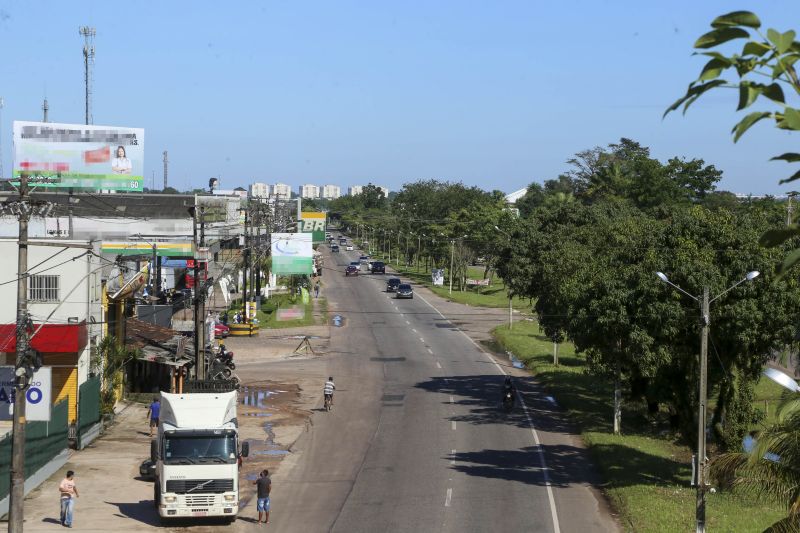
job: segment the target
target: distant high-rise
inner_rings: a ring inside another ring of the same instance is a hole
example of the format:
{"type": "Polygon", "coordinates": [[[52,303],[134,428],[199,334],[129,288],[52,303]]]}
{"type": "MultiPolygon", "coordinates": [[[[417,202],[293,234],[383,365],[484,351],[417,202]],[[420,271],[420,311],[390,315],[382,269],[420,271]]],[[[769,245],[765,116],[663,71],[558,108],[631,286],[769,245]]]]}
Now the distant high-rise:
{"type": "Polygon", "coordinates": [[[282,183],[276,183],[272,188],[272,196],[278,199],[291,199],[291,188],[289,185],[282,183]]]}
{"type": "Polygon", "coordinates": [[[267,183],[254,183],[250,185],[250,196],[254,198],[269,198],[270,187],[267,183]]]}
{"type": "Polygon", "coordinates": [[[312,199],[316,199],[320,197],[320,189],[318,186],[311,184],[306,184],[299,186],[299,194],[301,198],[312,199]]]}
{"type": "Polygon", "coordinates": [[[340,186],[328,184],[323,186],[322,189],[321,197],[327,199],[335,199],[341,197],[341,190],[340,186]]]}
{"type": "Polygon", "coordinates": [[[352,196],[361,194],[363,191],[363,186],[359,185],[356,185],[348,187],[348,194],[352,196]]]}

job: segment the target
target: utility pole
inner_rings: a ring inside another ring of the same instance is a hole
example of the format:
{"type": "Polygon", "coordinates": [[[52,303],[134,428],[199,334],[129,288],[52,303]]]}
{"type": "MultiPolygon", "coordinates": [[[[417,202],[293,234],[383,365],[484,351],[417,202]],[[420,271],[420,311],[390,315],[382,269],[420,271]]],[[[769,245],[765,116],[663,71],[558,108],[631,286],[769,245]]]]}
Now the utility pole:
{"type": "Polygon", "coordinates": [[[796,191],[792,191],[787,194],[788,198],[787,209],[787,226],[791,226],[792,222],[794,207],[792,203],[793,198],[799,193],[796,191]]]}
{"type": "Polygon", "coordinates": [[[46,123],[48,122],[48,114],[49,108],[47,98],[44,98],[43,105],[42,104],[43,118],[43,122],[46,123]]]}
{"type": "Polygon", "coordinates": [[[706,438],[707,394],[707,356],[708,338],[710,322],[709,304],[709,290],[707,286],[703,290],[703,296],[701,302],[701,323],[702,327],[701,334],[700,369],[698,420],[698,439],[696,465],[697,488],[696,505],[696,533],[705,533],[706,512],[706,500],[705,496],[707,477],[706,438]]]}
{"type": "Polygon", "coordinates": [[[455,239],[451,239],[450,244],[451,242],[451,258],[450,262],[449,283],[449,294],[452,295],[453,275],[454,253],[454,247],[455,239]]]}
{"type": "Polygon", "coordinates": [[[85,124],[88,125],[92,123],[93,119],[91,111],[91,101],[92,69],[94,64],[95,50],[93,40],[96,34],[95,28],[86,26],[82,26],[79,30],[80,35],[84,36],[84,45],[83,49],[84,63],[85,99],[85,124]]]}
{"type": "Polygon", "coordinates": [[[168,152],[165,150],[163,153],[163,191],[168,187],[168,152]]]}
{"type": "Polygon", "coordinates": [[[194,212],[194,236],[196,253],[194,263],[194,290],[195,290],[193,311],[194,315],[195,352],[196,378],[203,381],[206,377],[205,344],[204,325],[205,325],[204,308],[205,293],[204,291],[205,283],[200,284],[200,269],[199,252],[201,248],[204,248],[204,210],[201,206],[196,206],[194,212]],[[200,216],[200,236],[198,241],[198,221],[197,219],[198,211],[200,216]]]}
{"type": "Polygon", "coordinates": [[[10,501],[8,529],[9,533],[19,533],[23,532],[24,512],[25,451],[26,409],[26,390],[31,376],[27,375],[25,368],[29,347],[27,302],[28,238],[28,222],[30,214],[30,207],[28,203],[28,176],[23,173],[20,177],[18,218],[19,222],[18,237],[17,309],[16,320],[16,363],[13,420],[12,453],[10,475],[10,501]]]}

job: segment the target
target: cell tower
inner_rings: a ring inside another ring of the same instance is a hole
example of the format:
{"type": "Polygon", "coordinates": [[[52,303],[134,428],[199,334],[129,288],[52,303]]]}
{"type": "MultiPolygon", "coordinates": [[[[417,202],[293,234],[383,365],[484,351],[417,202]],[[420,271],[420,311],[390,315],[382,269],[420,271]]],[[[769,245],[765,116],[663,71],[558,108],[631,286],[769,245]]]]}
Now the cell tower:
{"type": "Polygon", "coordinates": [[[3,97],[0,97],[0,179],[4,178],[3,160],[2,145],[2,110],[4,106],[4,101],[3,97]]]}
{"type": "Polygon", "coordinates": [[[47,123],[48,121],[48,114],[49,108],[47,98],[45,98],[43,102],[42,108],[43,112],[43,122],[47,123]]]}
{"type": "Polygon", "coordinates": [[[168,183],[168,152],[164,150],[163,155],[163,189],[166,190],[168,183]]]}
{"type": "Polygon", "coordinates": [[[94,65],[95,51],[93,40],[96,34],[95,28],[86,26],[82,26],[79,30],[80,34],[84,37],[84,45],[83,49],[85,73],[85,124],[89,125],[93,123],[93,117],[91,111],[91,101],[92,93],[91,89],[92,83],[92,73],[94,65]]]}

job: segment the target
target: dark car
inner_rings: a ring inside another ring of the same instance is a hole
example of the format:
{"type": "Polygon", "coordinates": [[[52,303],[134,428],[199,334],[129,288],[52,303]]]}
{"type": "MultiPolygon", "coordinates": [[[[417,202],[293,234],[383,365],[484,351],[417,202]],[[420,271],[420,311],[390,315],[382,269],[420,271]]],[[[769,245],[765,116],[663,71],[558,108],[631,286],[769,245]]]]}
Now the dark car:
{"type": "Polygon", "coordinates": [[[380,261],[373,261],[370,266],[370,270],[372,274],[385,274],[385,263],[384,263],[380,261]]]}
{"type": "Polygon", "coordinates": [[[356,277],[359,273],[359,268],[353,265],[348,265],[345,270],[345,276],[356,275],[356,277]]]}
{"type": "Polygon", "coordinates": [[[409,298],[413,299],[413,289],[411,285],[406,283],[401,283],[396,290],[396,298],[409,298]]]}
{"type": "Polygon", "coordinates": [[[149,459],[147,459],[140,464],[139,470],[141,478],[150,480],[154,480],[156,472],[156,464],[149,459]]]}
{"type": "Polygon", "coordinates": [[[335,244],[332,244],[331,247],[331,252],[334,253],[339,253],[339,246],[335,244]]]}
{"type": "Polygon", "coordinates": [[[398,278],[389,278],[387,281],[386,288],[386,292],[395,292],[398,287],[401,283],[401,280],[398,278]]]}

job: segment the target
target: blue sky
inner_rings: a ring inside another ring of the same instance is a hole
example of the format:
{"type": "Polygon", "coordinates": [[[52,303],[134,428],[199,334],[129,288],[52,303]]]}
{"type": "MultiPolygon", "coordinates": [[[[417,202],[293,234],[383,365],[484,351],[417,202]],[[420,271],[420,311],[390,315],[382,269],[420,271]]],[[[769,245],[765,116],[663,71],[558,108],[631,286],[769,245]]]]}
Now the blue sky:
{"type": "Polygon", "coordinates": [[[223,189],[258,181],[271,182],[353,185],[370,181],[396,190],[409,181],[433,177],[509,192],[559,175],[574,152],[628,137],[650,147],[655,157],[701,158],[725,171],[721,187],[739,193],[779,194],[792,189],[777,182],[794,171],[784,163],[768,161],[771,156],[797,149],[800,135],[780,132],[763,122],[735,145],[729,133],[736,120],[734,91],[707,96],[685,115],[660,116],[699,73],[704,60],[691,56],[693,43],[716,15],[738,9],[754,9],[767,27],[800,29],[800,5],[795,1],[729,2],[543,1],[315,2],[53,2],[0,0],[0,94],[5,100],[1,123],[3,163],[8,175],[11,165],[11,120],[40,120],[42,98],[48,97],[52,122],[83,123],[83,69],[81,24],[97,28],[93,113],[95,124],[145,127],[146,177],[162,184],[161,151],[170,153],[170,184],[180,189],[205,185],[209,177],[220,175],[223,189]]]}

